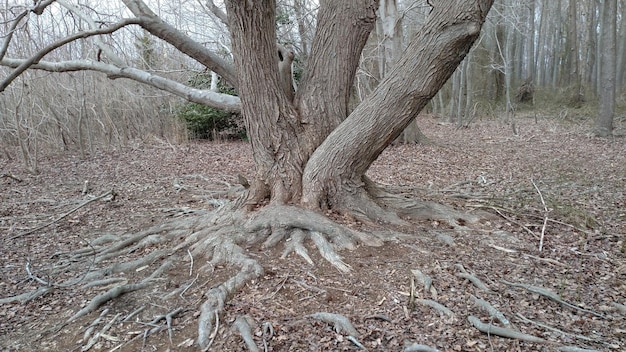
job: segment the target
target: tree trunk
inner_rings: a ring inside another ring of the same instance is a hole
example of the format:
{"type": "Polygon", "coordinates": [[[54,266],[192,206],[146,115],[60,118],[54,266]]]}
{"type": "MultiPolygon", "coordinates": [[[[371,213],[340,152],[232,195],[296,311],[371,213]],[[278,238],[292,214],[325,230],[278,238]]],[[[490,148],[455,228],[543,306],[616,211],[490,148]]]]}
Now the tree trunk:
{"type": "Polygon", "coordinates": [[[476,39],[492,2],[488,0],[470,2],[455,0],[440,2],[434,8],[427,22],[392,70],[376,89],[348,117],[348,105],[361,52],[375,23],[378,1],[364,0],[349,2],[321,1],[318,14],[317,27],[304,77],[293,100],[280,83],[280,75],[277,54],[274,17],[276,10],[274,1],[264,1],[262,5],[241,0],[230,0],[227,5],[241,103],[256,166],[255,178],[251,184],[248,204],[256,204],[266,199],[279,204],[301,204],[312,209],[323,207],[350,209],[355,199],[346,195],[361,196],[365,190],[365,173],[371,164],[417,115],[447,80],[465,56],[476,39]]]}
{"type": "Polygon", "coordinates": [[[599,113],[596,121],[595,132],[596,135],[602,137],[611,136],[613,128],[613,120],[615,112],[616,72],[616,40],[617,0],[605,0],[603,6],[601,26],[602,45],[603,49],[600,57],[601,63],[600,69],[601,83],[599,113]]]}
{"type": "Polygon", "coordinates": [[[332,132],[314,153],[306,166],[303,178],[303,204],[312,208],[327,206],[343,208],[353,206],[356,201],[364,199],[360,191],[365,184],[364,175],[371,164],[379,155],[404,129],[445,83],[466,55],[477,38],[492,1],[443,1],[436,4],[427,22],[397,63],[393,71],[389,73],[373,93],[354,110],[347,119],[332,132]]]}

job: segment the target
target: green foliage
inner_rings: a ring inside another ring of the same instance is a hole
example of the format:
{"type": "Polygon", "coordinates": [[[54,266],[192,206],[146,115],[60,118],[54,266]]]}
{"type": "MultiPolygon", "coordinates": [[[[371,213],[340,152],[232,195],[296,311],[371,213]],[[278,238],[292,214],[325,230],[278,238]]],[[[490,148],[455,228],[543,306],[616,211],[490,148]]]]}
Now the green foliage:
{"type": "MultiPolygon", "coordinates": [[[[200,104],[187,102],[179,106],[176,112],[177,117],[184,121],[189,134],[192,139],[205,139],[209,140],[224,139],[247,139],[242,116],[238,114],[232,113],[200,104]]],[[[200,73],[193,76],[188,82],[190,86],[200,89],[209,89],[211,84],[211,75],[206,73],[200,73]]],[[[218,92],[232,95],[236,95],[234,88],[222,85],[220,81],[218,85],[218,92]]]]}

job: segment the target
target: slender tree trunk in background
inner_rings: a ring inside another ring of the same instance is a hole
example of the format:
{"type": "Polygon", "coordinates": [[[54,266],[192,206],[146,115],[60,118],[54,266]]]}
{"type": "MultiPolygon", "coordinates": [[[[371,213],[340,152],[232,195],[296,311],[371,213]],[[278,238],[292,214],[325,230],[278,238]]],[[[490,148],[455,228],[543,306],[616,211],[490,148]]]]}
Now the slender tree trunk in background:
{"type": "Polygon", "coordinates": [[[621,17],[619,30],[618,35],[618,53],[616,67],[617,76],[616,83],[616,94],[619,95],[623,92],[624,86],[626,58],[626,3],[624,0],[620,0],[620,6],[621,10],[620,13],[621,17]]]}
{"type": "Polygon", "coordinates": [[[537,85],[544,86],[547,84],[547,64],[548,59],[547,49],[549,37],[548,9],[548,3],[546,0],[542,0],[542,4],[540,14],[540,19],[538,33],[538,50],[535,63],[537,73],[536,80],[537,85]]]}
{"type": "Polygon", "coordinates": [[[536,39],[535,35],[536,31],[535,24],[535,19],[536,13],[535,8],[536,4],[536,0],[530,0],[528,4],[528,12],[529,14],[527,19],[528,29],[528,34],[526,38],[526,42],[525,47],[526,51],[525,58],[525,68],[524,73],[522,76],[524,80],[531,78],[531,82],[535,81],[536,77],[536,62],[535,43],[536,39]]]}
{"type": "Polygon", "coordinates": [[[594,133],[598,136],[603,137],[611,136],[613,129],[613,121],[615,112],[616,72],[616,32],[617,10],[617,0],[605,0],[603,6],[603,14],[601,22],[602,52],[600,57],[601,65],[600,70],[601,82],[599,111],[594,133]]]}
{"type": "Polygon", "coordinates": [[[565,62],[564,79],[567,87],[568,86],[574,85],[578,90],[575,94],[580,94],[579,63],[578,57],[579,53],[578,48],[577,15],[577,0],[569,0],[568,11],[567,31],[565,48],[565,62]]]}
{"type": "Polygon", "coordinates": [[[594,78],[594,72],[596,65],[596,56],[597,30],[596,1],[588,1],[585,13],[586,13],[587,25],[585,32],[586,39],[585,40],[584,51],[582,54],[584,59],[583,62],[581,76],[585,86],[589,88],[593,95],[597,95],[597,90],[595,89],[594,78]]]}
{"type": "MultiPolygon", "coordinates": [[[[378,12],[377,31],[378,38],[382,38],[379,53],[379,71],[382,79],[391,71],[399,57],[403,54],[403,43],[402,18],[399,14],[397,0],[381,0],[378,12]]],[[[418,143],[425,138],[419,128],[416,121],[413,121],[396,140],[397,143],[418,143]]]]}
{"type": "Polygon", "coordinates": [[[594,88],[598,95],[602,94],[602,67],[604,63],[602,59],[603,51],[604,39],[602,33],[604,27],[605,17],[605,11],[606,7],[601,1],[599,5],[598,30],[594,33],[596,33],[597,42],[596,51],[596,63],[594,73],[594,88]]]}

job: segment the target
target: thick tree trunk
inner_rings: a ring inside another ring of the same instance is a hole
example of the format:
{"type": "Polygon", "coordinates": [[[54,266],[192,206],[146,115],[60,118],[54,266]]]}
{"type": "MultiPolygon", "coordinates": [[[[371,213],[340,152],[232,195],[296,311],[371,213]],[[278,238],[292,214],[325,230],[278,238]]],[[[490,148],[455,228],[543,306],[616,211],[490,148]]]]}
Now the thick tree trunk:
{"type": "Polygon", "coordinates": [[[442,1],[435,4],[429,19],[393,69],[370,96],[356,108],[346,120],[334,130],[312,156],[306,166],[303,178],[303,204],[309,207],[316,208],[321,206],[342,207],[350,207],[352,200],[363,199],[359,192],[364,186],[364,175],[371,164],[380,154],[402,131],[445,83],[465,56],[478,36],[485,17],[494,1],[442,1]]]}
{"type": "Polygon", "coordinates": [[[252,145],[253,155],[256,168],[255,181],[251,184],[252,202],[258,202],[268,197],[275,201],[284,203],[299,198],[302,171],[305,160],[305,144],[301,138],[303,130],[298,114],[290,98],[290,92],[286,92],[281,85],[275,29],[275,21],[276,5],[274,1],[263,1],[261,5],[247,1],[227,1],[227,9],[232,41],[239,91],[249,139],[252,145]]]}
{"type": "Polygon", "coordinates": [[[233,50],[243,113],[252,147],[256,170],[255,179],[251,186],[251,203],[257,203],[267,198],[280,203],[298,202],[301,194],[301,177],[304,166],[309,157],[331,131],[348,116],[348,104],[361,51],[374,25],[378,1],[364,0],[347,2],[321,1],[316,32],[304,77],[294,98],[282,85],[278,68],[275,29],[275,1],[265,1],[253,4],[247,1],[233,0],[226,3],[233,44],[233,50]]]}
{"type": "Polygon", "coordinates": [[[366,185],[365,172],[382,151],[393,141],[437,92],[463,59],[478,36],[492,0],[472,1],[449,0],[437,3],[426,23],[397,64],[375,91],[349,115],[348,105],[361,52],[375,23],[378,0],[362,0],[349,2],[325,1],[320,2],[317,28],[304,78],[294,98],[281,84],[274,26],[275,1],[264,1],[260,4],[241,0],[230,0],[227,5],[242,111],[245,116],[256,168],[255,180],[251,184],[251,196],[247,203],[257,203],[268,198],[275,203],[301,204],[309,208],[331,207],[341,209],[350,208],[357,200],[346,195],[369,198],[366,191],[374,191],[373,184],[366,185]]]}

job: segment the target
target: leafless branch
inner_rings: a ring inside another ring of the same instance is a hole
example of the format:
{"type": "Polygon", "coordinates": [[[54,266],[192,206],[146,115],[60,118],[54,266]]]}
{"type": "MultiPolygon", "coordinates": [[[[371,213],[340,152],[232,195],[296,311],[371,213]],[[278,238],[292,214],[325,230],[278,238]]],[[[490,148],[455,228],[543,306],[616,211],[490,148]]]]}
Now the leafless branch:
{"type": "MultiPolygon", "coordinates": [[[[40,61],[30,66],[31,69],[37,69],[52,72],[69,72],[85,70],[101,72],[107,74],[109,78],[113,79],[120,78],[126,78],[158,88],[183,98],[189,101],[210,106],[232,112],[239,112],[241,108],[239,98],[231,95],[213,92],[209,90],[204,90],[192,88],[178,82],[131,67],[121,68],[111,64],[86,60],[72,60],[74,61],[53,62],[40,61]]],[[[7,58],[0,61],[0,65],[11,67],[19,67],[25,60],[7,58]]]]}
{"type": "Polygon", "coordinates": [[[17,27],[23,18],[27,16],[31,11],[39,16],[44,11],[46,7],[50,5],[56,0],[47,0],[43,1],[39,0],[41,1],[36,1],[34,6],[25,10],[19,14],[17,16],[13,21],[0,48],[0,60],[5,56],[14,33],[17,27]]]}
{"type": "Polygon", "coordinates": [[[160,18],[141,0],[123,0],[123,2],[134,15],[141,20],[141,27],[153,35],[167,42],[183,53],[189,56],[205,66],[212,71],[217,73],[225,80],[233,86],[237,87],[237,80],[232,66],[223,59],[186,35],[160,18]]]}
{"type": "Polygon", "coordinates": [[[0,84],[0,92],[4,91],[10,84],[13,81],[28,69],[40,60],[46,55],[52,51],[64,45],[79,39],[85,38],[97,35],[113,33],[119,29],[132,24],[139,24],[139,19],[125,19],[106,28],[83,31],[79,32],[57,41],[45,47],[31,57],[21,62],[0,84]]]}

